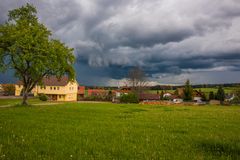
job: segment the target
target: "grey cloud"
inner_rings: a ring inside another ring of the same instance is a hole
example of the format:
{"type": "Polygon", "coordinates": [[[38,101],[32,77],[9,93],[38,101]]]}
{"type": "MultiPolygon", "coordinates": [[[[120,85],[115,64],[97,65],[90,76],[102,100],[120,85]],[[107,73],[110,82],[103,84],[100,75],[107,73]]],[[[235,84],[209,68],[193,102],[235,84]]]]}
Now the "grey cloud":
{"type": "MultiPolygon", "coordinates": [[[[70,1],[64,0],[38,1],[19,0],[16,4],[14,0],[2,0],[0,7],[0,23],[3,23],[7,17],[7,11],[22,5],[27,2],[32,3],[37,6],[39,19],[52,30],[53,36],[60,39],[75,49],[75,54],[78,60],[75,66],[79,80],[86,84],[106,84],[108,79],[119,79],[124,78],[127,74],[128,69],[134,66],[139,66],[143,68],[149,77],[155,81],[171,81],[171,77],[176,76],[176,80],[181,81],[188,76],[198,83],[212,82],[218,82],[218,79],[213,78],[211,73],[217,77],[221,76],[220,72],[228,74],[238,73],[240,69],[240,34],[239,30],[240,26],[240,1],[236,0],[184,0],[180,1],[176,0],[121,0],[117,1],[107,0],[91,0],[87,1],[75,0],[70,1]],[[196,79],[200,75],[206,78],[196,79]]],[[[222,81],[231,80],[222,75],[222,81]]]]}

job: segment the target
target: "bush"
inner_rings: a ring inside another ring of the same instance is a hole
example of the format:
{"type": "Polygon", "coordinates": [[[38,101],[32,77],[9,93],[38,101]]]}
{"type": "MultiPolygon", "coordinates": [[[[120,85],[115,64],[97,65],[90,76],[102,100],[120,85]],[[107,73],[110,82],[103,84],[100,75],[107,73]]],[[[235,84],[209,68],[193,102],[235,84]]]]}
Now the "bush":
{"type": "Polygon", "coordinates": [[[231,102],[231,104],[240,104],[240,98],[238,97],[234,97],[234,98],[231,102]]]}
{"type": "Polygon", "coordinates": [[[107,96],[97,95],[93,95],[85,97],[84,98],[83,100],[88,101],[111,101],[112,100],[111,97],[107,96]]]}
{"type": "Polygon", "coordinates": [[[139,100],[136,94],[129,93],[131,94],[125,94],[120,97],[120,102],[123,103],[139,103],[139,100]]]}
{"type": "Polygon", "coordinates": [[[7,96],[14,95],[15,93],[15,85],[13,84],[4,84],[2,85],[3,93],[6,97],[7,96]]]}
{"type": "Polygon", "coordinates": [[[48,96],[47,96],[44,94],[39,94],[39,99],[42,101],[47,101],[48,100],[48,96]]]}

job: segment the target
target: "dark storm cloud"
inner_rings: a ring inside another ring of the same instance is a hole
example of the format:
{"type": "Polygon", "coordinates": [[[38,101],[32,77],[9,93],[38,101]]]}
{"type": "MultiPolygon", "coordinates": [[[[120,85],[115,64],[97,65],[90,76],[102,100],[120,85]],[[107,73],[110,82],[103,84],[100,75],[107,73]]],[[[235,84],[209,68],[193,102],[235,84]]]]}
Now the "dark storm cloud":
{"type": "Polygon", "coordinates": [[[108,84],[109,79],[121,79],[126,77],[129,68],[136,66],[142,67],[151,80],[159,82],[172,83],[182,82],[185,78],[190,78],[197,83],[213,82],[218,82],[220,75],[222,82],[231,81],[221,74],[223,73],[228,74],[239,73],[240,69],[240,0],[184,0],[180,1],[176,0],[120,0],[116,1],[108,0],[91,0],[87,1],[75,0],[70,1],[66,0],[53,0],[47,1],[29,0],[2,0],[0,6],[0,22],[3,23],[7,18],[7,11],[29,2],[37,6],[39,20],[45,24],[52,30],[53,36],[60,39],[75,49],[75,54],[77,58],[77,62],[75,66],[79,81],[85,84],[108,84]],[[197,79],[202,74],[204,78],[197,79]],[[214,74],[218,79],[212,77],[214,74]]]}

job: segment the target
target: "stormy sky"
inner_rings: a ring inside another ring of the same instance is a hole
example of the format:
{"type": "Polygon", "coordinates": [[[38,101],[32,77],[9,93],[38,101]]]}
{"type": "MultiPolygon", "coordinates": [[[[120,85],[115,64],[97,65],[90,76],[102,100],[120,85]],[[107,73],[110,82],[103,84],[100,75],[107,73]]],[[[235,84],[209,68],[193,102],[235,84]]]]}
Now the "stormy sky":
{"type": "MultiPolygon", "coordinates": [[[[77,58],[75,66],[79,83],[87,85],[116,85],[120,80],[125,78],[129,69],[135,66],[141,67],[145,72],[149,81],[156,83],[175,84],[179,84],[184,83],[188,78],[193,84],[208,83],[227,83],[240,82],[240,0],[129,0],[30,0],[1,0],[0,7],[0,24],[7,20],[7,11],[23,5],[29,2],[33,4],[37,7],[39,20],[47,26],[52,32],[55,38],[59,39],[75,49],[74,53],[77,58]]],[[[5,83],[10,81],[14,81],[13,72],[10,71],[4,74],[0,74],[0,82],[5,83]]]]}

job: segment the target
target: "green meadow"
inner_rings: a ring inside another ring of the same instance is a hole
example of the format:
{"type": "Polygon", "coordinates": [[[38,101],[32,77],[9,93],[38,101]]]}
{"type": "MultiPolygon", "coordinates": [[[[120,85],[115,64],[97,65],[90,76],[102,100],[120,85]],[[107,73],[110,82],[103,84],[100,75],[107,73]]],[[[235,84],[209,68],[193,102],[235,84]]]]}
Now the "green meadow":
{"type": "MultiPolygon", "coordinates": [[[[23,159],[55,159],[59,160],[74,159],[99,159],[103,160],[112,159],[141,159],[145,160],[150,159],[192,159],[240,159],[240,106],[156,106],[132,104],[90,103],[65,103],[56,105],[33,105],[30,107],[21,106],[5,107],[0,107],[0,159],[6,160],[23,159]]],[[[0,99],[2,106],[11,100],[4,100],[0,99]]],[[[37,100],[31,100],[33,103],[38,104],[37,100]]],[[[16,102],[21,100],[13,100],[16,102]]]]}

